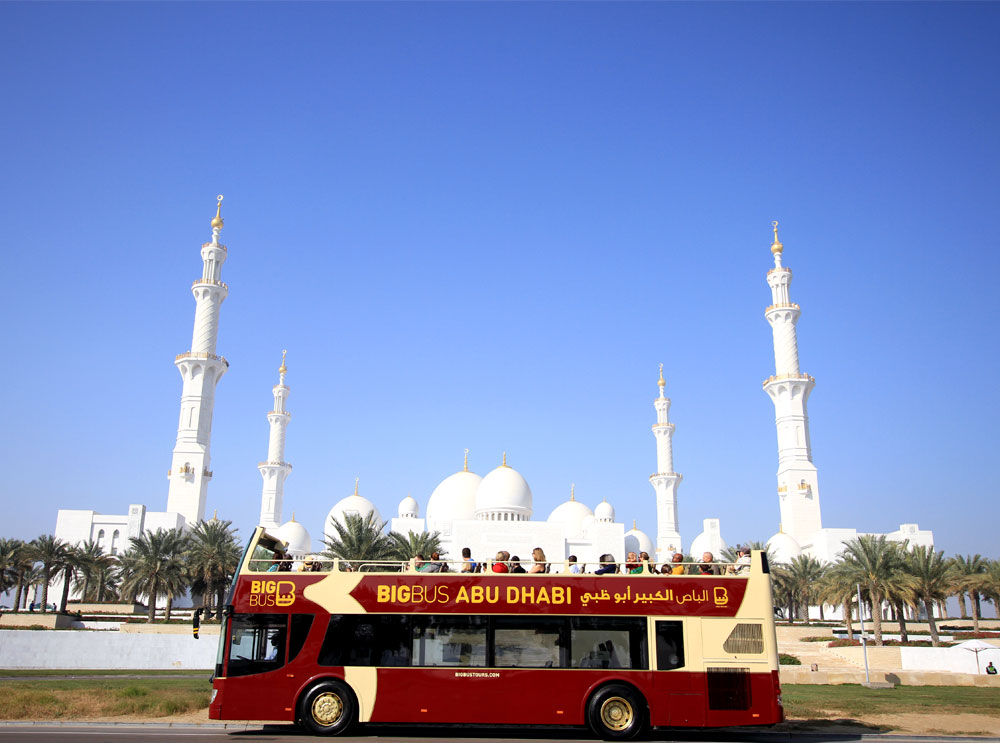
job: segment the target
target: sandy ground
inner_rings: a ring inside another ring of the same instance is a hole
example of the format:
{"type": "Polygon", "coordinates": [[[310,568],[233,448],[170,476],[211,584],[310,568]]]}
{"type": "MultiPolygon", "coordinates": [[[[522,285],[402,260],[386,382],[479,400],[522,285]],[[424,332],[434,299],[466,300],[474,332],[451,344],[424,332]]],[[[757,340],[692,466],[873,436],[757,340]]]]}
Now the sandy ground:
{"type": "MultiPolygon", "coordinates": [[[[861,719],[838,718],[836,711],[831,711],[829,719],[790,719],[775,729],[803,731],[808,730],[831,733],[866,733],[889,732],[934,735],[971,735],[1000,736],[1000,717],[970,713],[954,714],[923,714],[915,713],[867,716],[861,719]]],[[[211,723],[206,710],[159,718],[131,718],[115,717],[87,718],[91,722],[119,722],[170,723],[211,723]]]]}

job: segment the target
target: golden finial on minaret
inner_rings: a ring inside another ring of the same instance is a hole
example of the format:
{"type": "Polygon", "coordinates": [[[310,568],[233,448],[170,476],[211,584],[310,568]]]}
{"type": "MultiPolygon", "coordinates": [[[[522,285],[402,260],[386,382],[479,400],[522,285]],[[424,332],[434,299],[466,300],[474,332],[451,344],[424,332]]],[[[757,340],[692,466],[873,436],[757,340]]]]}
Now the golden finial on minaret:
{"type": "Polygon", "coordinates": [[[659,375],[658,386],[662,388],[665,386],[665,381],[663,375],[663,365],[661,362],[659,365],[659,375]]]}
{"type": "Polygon", "coordinates": [[[217,514],[217,509],[214,509],[212,521],[218,521],[217,514]]]}
{"type": "Polygon", "coordinates": [[[218,201],[217,208],[217,212],[216,216],[212,219],[211,223],[211,227],[221,229],[224,225],[224,221],[221,217],[221,204],[223,200],[223,195],[219,194],[217,197],[218,201]]]}
{"type": "Polygon", "coordinates": [[[294,523],[295,521],[295,513],[294,510],[291,518],[291,522],[294,523]]]}
{"type": "Polygon", "coordinates": [[[637,530],[637,522],[634,518],[633,522],[633,526],[632,528],[633,530],[637,530]]]}
{"type": "Polygon", "coordinates": [[[774,237],[774,241],[771,247],[771,252],[774,254],[778,254],[782,253],[783,249],[783,245],[778,238],[778,221],[776,220],[772,222],[774,237]]]}
{"type": "Polygon", "coordinates": [[[284,375],[287,371],[285,360],[286,358],[287,350],[282,350],[282,362],[279,368],[279,373],[284,375]]]}
{"type": "Polygon", "coordinates": [[[464,472],[468,472],[468,457],[469,449],[467,448],[465,449],[464,450],[464,463],[463,470],[464,472]]]}
{"type": "Polygon", "coordinates": [[[504,467],[508,467],[506,459],[506,453],[504,450],[503,454],[502,465],[500,466],[504,467]]]}
{"type": "Polygon", "coordinates": [[[355,484],[354,495],[357,496],[358,494],[359,477],[356,477],[355,484]]]}
{"type": "Polygon", "coordinates": [[[571,483],[571,494],[570,501],[575,501],[575,483],[571,483]]]}

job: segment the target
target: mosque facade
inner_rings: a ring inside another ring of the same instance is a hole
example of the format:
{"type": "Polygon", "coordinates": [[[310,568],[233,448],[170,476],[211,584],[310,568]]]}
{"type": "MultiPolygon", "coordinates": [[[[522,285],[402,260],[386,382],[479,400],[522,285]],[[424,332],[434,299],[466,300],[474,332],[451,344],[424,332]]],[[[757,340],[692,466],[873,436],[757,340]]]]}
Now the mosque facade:
{"type": "MultiPolygon", "coordinates": [[[[655,562],[667,562],[675,551],[698,556],[706,550],[718,555],[726,548],[720,518],[704,518],[702,530],[684,550],[678,506],[678,488],[684,477],[674,469],[672,442],[674,432],[661,364],[652,430],[656,447],[656,472],[649,477],[656,503],[656,538],[616,520],[616,510],[606,499],[592,507],[576,499],[575,490],[543,520],[535,518],[533,495],[526,479],[503,458],[500,464],[482,477],[469,469],[467,450],[463,468],[441,480],[422,508],[414,497],[403,498],[386,526],[399,534],[437,532],[444,556],[457,560],[463,547],[469,547],[475,559],[490,558],[503,548],[529,562],[532,549],[540,546],[552,562],[575,554],[581,563],[596,563],[605,552],[622,561],[628,552],[647,551],[655,562]]],[[[166,510],[150,512],[143,504],[131,504],[126,515],[106,515],[93,510],[59,509],[54,536],[74,545],[92,539],[114,555],[126,550],[128,540],[148,530],[190,528],[205,517],[207,486],[211,479],[210,449],[215,387],[230,365],[216,353],[221,306],[229,291],[220,274],[228,249],[218,241],[223,224],[220,195],[210,241],[201,246],[202,276],[191,285],[196,307],[191,349],[174,359],[183,381],[178,429],[169,472],[166,510]]],[[[773,267],[766,275],[772,302],[764,312],[772,330],[776,371],[762,386],[774,405],[778,448],[777,491],[781,525],[767,545],[782,563],[803,554],[832,562],[857,530],[823,528],[820,510],[818,472],[812,458],[807,403],[816,381],[799,367],[796,327],[802,309],[790,300],[791,270],[782,264],[783,248],[774,222],[773,267]]],[[[289,544],[290,553],[301,555],[324,549],[294,517],[282,523],[285,481],[293,468],[285,459],[285,442],[289,422],[287,370],[284,352],[270,412],[267,458],[257,464],[263,480],[259,522],[289,544]]],[[[375,504],[359,493],[357,481],[354,493],[336,502],[318,531],[326,542],[349,513],[384,521],[375,504]]],[[[886,537],[915,544],[933,545],[933,534],[906,522],[886,537]]]]}

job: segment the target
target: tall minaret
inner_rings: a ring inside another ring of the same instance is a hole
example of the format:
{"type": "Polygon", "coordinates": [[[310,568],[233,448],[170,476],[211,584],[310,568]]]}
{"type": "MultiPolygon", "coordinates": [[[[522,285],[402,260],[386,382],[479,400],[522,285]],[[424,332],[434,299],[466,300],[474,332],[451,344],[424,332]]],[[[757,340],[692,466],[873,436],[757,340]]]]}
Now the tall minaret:
{"type": "Polygon", "coordinates": [[[675,427],[669,420],[669,409],[671,400],[664,395],[665,381],[663,375],[663,366],[661,363],[658,383],[659,395],[654,402],[657,418],[652,428],[656,441],[657,451],[657,473],[650,476],[649,480],[656,492],[657,526],[656,562],[667,562],[674,551],[682,551],[681,539],[678,528],[677,488],[683,477],[680,473],[674,473],[672,447],[672,438],[675,427]]]}
{"type": "Polygon", "coordinates": [[[286,400],[290,389],[285,384],[286,367],[285,358],[287,351],[283,351],[281,367],[279,369],[279,383],[273,387],[274,406],[267,416],[270,426],[270,433],[267,460],[259,463],[258,467],[263,479],[263,484],[260,519],[259,525],[268,528],[275,528],[281,525],[284,481],[292,469],[291,465],[284,461],[286,430],[291,415],[286,409],[286,400]]]}
{"type": "Polygon", "coordinates": [[[775,360],[775,374],[763,382],[763,388],[771,398],[775,406],[779,462],[777,476],[782,530],[794,538],[804,550],[813,543],[812,535],[822,528],[821,523],[817,470],[812,461],[806,403],[815,383],[814,378],[800,372],[795,327],[800,314],[800,306],[791,302],[789,292],[793,272],[782,264],[783,246],[778,237],[776,220],[773,224],[774,241],[771,247],[775,265],[767,274],[767,280],[772,292],[772,303],[764,313],[772,328],[775,360]]]}
{"type": "Polygon", "coordinates": [[[223,196],[218,195],[217,215],[211,220],[212,240],[202,246],[203,272],[201,278],[193,282],[192,290],[196,303],[196,310],[191,350],[175,357],[175,363],[182,377],[183,383],[177,439],[173,452],[171,469],[168,473],[169,486],[166,511],[182,514],[188,528],[204,519],[207,485],[212,476],[210,469],[210,443],[215,387],[229,366],[225,358],[216,354],[220,307],[228,293],[228,286],[221,281],[221,268],[227,257],[227,248],[217,241],[224,223],[220,213],[223,196]]]}

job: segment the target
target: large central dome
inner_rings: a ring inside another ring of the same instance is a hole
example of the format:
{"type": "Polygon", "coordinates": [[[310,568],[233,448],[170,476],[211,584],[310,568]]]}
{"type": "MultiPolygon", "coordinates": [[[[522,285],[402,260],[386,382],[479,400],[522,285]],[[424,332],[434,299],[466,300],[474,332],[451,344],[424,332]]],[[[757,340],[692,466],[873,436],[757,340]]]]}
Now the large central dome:
{"type": "Polygon", "coordinates": [[[470,520],[475,518],[476,506],[476,492],[483,478],[476,474],[468,471],[460,471],[443,480],[431,494],[426,511],[426,516],[429,521],[470,520]]]}
{"type": "Polygon", "coordinates": [[[529,521],[532,514],[532,493],[525,479],[513,468],[503,464],[483,478],[475,494],[475,518],[479,520],[508,521],[529,521]]]}

